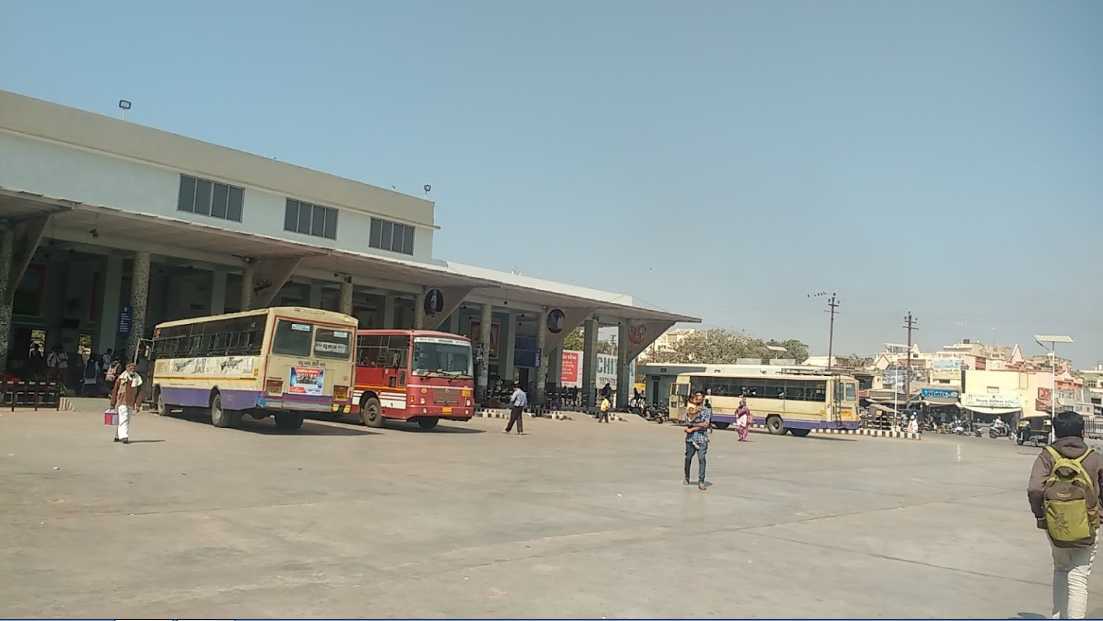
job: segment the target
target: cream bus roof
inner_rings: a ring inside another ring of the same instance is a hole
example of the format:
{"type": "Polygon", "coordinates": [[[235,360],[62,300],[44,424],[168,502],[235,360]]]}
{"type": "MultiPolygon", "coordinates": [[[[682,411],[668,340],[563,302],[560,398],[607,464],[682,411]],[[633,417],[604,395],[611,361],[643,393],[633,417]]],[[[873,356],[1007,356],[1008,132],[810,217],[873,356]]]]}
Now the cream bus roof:
{"type": "Polygon", "coordinates": [[[712,372],[702,371],[696,371],[679,374],[679,377],[706,377],[751,379],[756,378],[778,379],[825,380],[839,377],[856,381],[852,376],[841,374],[825,374],[821,371],[805,370],[790,368],[769,367],[762,365],[749,365],[743,368],[717,369],[712,372]]]}
{"type": "Polygon", "coordinates": [[[270,307],[266,308],[225,314],[191,318],[160,323],[155,327],[156,329],[204,322],[219,319],[229,319],[242,317],[266,315],[270,313],[281,313],[294,315],[307,320],[320,320],[344,324],[349,324],[354,330],[358,323],[355,318],[338,312],[304,307],[270,307]]]}

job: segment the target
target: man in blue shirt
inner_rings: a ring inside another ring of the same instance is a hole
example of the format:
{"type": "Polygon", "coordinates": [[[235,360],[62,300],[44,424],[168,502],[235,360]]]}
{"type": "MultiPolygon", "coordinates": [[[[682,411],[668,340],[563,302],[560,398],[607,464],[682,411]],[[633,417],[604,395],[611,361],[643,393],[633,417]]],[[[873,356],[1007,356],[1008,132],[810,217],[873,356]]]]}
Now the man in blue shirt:
{"type": "Polygon", "coordinates": [[[698,459],[698,489],[706,492],[706,474],[707,454],[711,421],[711,409],[704,405],[704,393],[697,390],[693,395],[687,408],[687,424],[685,430],[685,440],[686,446],[684,468],[684,485],[691,485],[690,474],[693,456],[696,455],[698,459]]]}
{"type": "Polygon", "coordinates": [[[514,390],[511,396],[510,401],[511,415],[504,433],[509,433],[516,421],[518,435],[523,434],[523,420],[522,416],[524,408],[527,407],[527,396],[519,382],[514,382],[514,390]]]}

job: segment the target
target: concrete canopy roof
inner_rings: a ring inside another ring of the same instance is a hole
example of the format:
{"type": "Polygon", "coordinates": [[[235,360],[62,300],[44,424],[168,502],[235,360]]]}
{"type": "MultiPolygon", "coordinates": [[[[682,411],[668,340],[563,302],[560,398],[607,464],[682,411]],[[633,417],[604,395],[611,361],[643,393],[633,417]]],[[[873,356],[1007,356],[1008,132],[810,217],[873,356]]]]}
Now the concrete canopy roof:
{"type": "Polygon", "coordinates": [[[15,220],[47,214],[54,216],[47,237],[80,236],[83,243],[122,248],[142,247],[170,257],[175,248],[214,264],[241,265],[246,257],[258,258],[303,257],[302,268],[331,273],[334,278],[341,274],[434,287],[465,287],[477,294],[544,306],[582,308],[628,320],[655,320],[675,322],[700,322],[698,318],[623,303],[625,296],[523,277],[510,279],[511,274],[441,262],[416,262],[374,254],[333,249],[255,234],[238,232],[168,217],[134,213],[112,208],[87,205],[17,192],[6,192],[0,187],[0,219],[15,220]]]}

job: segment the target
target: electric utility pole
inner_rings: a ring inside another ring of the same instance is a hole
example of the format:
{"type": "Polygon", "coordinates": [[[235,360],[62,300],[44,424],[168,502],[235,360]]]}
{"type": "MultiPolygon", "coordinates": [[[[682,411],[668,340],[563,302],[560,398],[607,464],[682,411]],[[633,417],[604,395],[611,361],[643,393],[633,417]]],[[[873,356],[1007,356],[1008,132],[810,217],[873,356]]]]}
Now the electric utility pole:
{"type": "Polygon", "coordinates": [[[905,384],[905,408],[910,400],[910,385],[912,374],[912,332],[919,329],[917,327],[918,322],[909,310],[905,317],[905,323],[904,327],[907,331],[907,350],[906,354],[907,358],[905,384]]]}
{"type": "Polygon", "coordinates": [[[830,372],[833,365],[833,329],[836,313],[839,306],[836,293],[833,292],[828,302],[828,312],[830,316],[829,331],[829,342],[827,364],[828,373],[830,372]]]}

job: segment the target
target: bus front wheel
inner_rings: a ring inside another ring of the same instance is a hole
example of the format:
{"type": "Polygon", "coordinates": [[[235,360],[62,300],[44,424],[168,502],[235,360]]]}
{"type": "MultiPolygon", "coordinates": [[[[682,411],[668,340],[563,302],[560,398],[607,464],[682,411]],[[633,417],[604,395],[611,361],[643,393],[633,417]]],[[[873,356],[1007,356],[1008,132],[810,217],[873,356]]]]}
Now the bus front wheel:
{"type": "Polygon", "coordinates": [[[805,437],[809,435],[811,430],[809,429],[794,429],[796,428],[788,430],[795,436],[798,437],[805,437]]]}
{"type": "Polygon", "coordinates": [[[440,420],[435,417],[418,417],[418,423],[421,429],[425,430],[429,430],[435,428],[440,420]]]}
{"type": "Polygon", "coordinates": [[[715,422],[711,424],[714,428],[722,430],[726,429],[729,427],[730,423],[726,422],[715,422]]]}
{"type": "Polygon", "coordinates": [[[379,400],[374,397],[367,397],[361,405],[360,414],[362,423],[366,426],[377,428],[383,427],[385,422],[383,417],[379,400]]]}
{"type": "Polygon", "coordinates": [[[297,430],[302,427],[304,418],[302,414],[300,414],[289,412],[280,412],[275,414],[275,421],[277,428],[285,430],[297,430]]]}
{"type": "Polygon", "coordinates": [[[783,424],[781,417],[776,415],[770,415],[766,421],[766,425],[768,432],[772,435],[780,435],[784,434],[786,430],[783,424]]]}
{"type": "Polygon", "coordinates": [[[235,418],[232,413],[223,409],[220,394],[216,392],[211,396],[210,403],[210,411],[211,421],[214,427],[224,428],[233,426],[235,418]]]}

